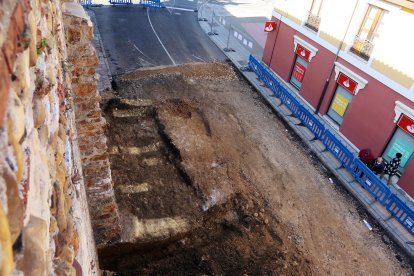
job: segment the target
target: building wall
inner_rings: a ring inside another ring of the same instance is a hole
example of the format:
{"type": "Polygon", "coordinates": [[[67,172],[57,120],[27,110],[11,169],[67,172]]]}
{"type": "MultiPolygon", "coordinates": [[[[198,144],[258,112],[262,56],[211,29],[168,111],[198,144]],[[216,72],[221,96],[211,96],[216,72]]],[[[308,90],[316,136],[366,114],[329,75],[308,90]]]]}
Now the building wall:
{"type": "Polygon", "coordinates": [[[275,0],[275,10],[274,14],[277,19],[282,18],[283,22],[321,45],[333,53],[336,53],[339,44],[343,39],[343,47],[338,56],[356,65],[368,74],[379,80],[397,92],[414,101],[414,71],[410,69],[410,64],[414,63],[414,56],[407,53],[407,46],[414,44],[414,37],[409,35],[402,35],[395,31],[404,26],[414,26],[414,3],[406,1],[408,8],[395,5],[387,1],[377,0],[342,1],[338,0],[324,0],[324,5],[321,11],[321,24],[318,32],[311,31],[303,25],[312,1],[308,0],[297,0],[293,1],[275,0]],[[349,52],[367,8],[370,3],[386,10],[378,30],[379,34],[375,41],[371,58],[367,63],[349,52]],[[346,31],[349,23],[348,33],[346,31]]]}
{"type": "MultiPolygon", "coordinates": [[[[309,104],[314,108],[318,107],[317,106],[327,79],[329,75],[334,59],[334,55],[323,47],[319,47],[316,43],[296,31],[296,35],[304,40],[310,44],[318,48],[318,52],[308,65],[299,94],[306,99],[309,104]]],[[[292,45],[291,51],[294,52],[294,48],[292,45]]]]}
{"type": "MultiPolygon", "coordinates": [[[[295,59],[294,36],[299,37],[317,49],[317,53],[309,63],[299,92],[292,86],[293,91],[295,91],[315,109],[322,95],[322,91],[338,51],[337,61],[369,82],[354,96],[341,125],[337,127],[338,131],[357,148],[370,147],[376,156],[382,154],[397,127],[394,121],[396,115],[395,111],[396,101],[400,101],[414,110],[413,83],[411,78],[414,74],[414,70],[406,71],[399,70],[406,68],[402,64],[412,64],[411,57],[407,57],[401,48],[397,54],[391,47],[384,47],[382,41],[392,37],[392,44],[399,44],[398,48],[411,39],[394,30],[392,32],[389,26],[396,26],[396,21],[401,17],[402,22],[414,22],[414,13],[410,10],[393,5],[385,1],[359,1],[349,27],[348,33],[345,32],[357,1],[351,1],[325,0],[325,5],[321,15],[321,24],[318,32],[311,31],[303,25],[312,1],[276,1],[276,5],[272,20],[276,21],[278,26],[274,32],[269,34],[264,51],[263,59],[284,81],[289,82],[295,59]],[[379,30],[381,39],[377,40],[371,59],[367,62],[363,62],[348,51],[362,19],[368,3],[380,5],[388,8],[392,5],[391,10],[379,30]],[[389,59],[390,54],[393,58],[389,59]]],[[[319,112],[331,124],[326,115],[337,87],[334,71],[329,80],[329,84],[322,102],[319,112]]],[[[414,168],[413,160],[408,166],[398,184],[409,193],[414,196],[414,190],[411,184],[414,168]]]]}

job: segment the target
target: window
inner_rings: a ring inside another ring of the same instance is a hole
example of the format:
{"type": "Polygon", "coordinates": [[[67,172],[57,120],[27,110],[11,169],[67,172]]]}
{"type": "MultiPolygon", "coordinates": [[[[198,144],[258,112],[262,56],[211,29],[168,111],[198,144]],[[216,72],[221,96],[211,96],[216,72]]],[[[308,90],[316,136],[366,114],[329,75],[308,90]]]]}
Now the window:
{"type": "Polygon", "coordinates": [[[301,87],[304,75],[306,71],[306,69],[308,65],[308,61],[307,61],[299,56],[300,55],[296,55],[296,58],[294,67],[291,75],[290,82],[293,86],[299,90],[301,87]]]}
{"type": "Polygon", "coordinates": [[[413,156],[414,150],[414,120],[403,114],[402,114],[399,119],[397,123],[397,127],[395,132],[393,136],[387,146],[383,154],[384,160],[389,161],[394,158],[397,152],[401,153],[402,155],[400,166],[398,170],[400,173],[404,172],[411,160],[413,156]]]}
{"type": "Polygon", "coordinates": [[[319,16],[320,14],[321,9],[323,4],[323,0],[313,0],[312,3],[312,5],[310,11],[313,14],[319,16]]]}
{"type": "Polygon", "coordinates": [[[321,21],[320,14],[322,8],[323,2],[323,0],[313,0],[312,3],[308,16],[305,23],[305,26],[317,32],[321,21]]]}
{"type": "Polygon", "coordinates": [[[372,5],[369,5],[367,11],[360,27],[358,33],[355,38],[354,43],[350,51],[364,59],[369,60],[373,47],[373,43],[375,39],[378,35],[378,28],[380,25],[381,19],[384,13],[384,10],[372,5]]]}
{"type": "Polygon", "coordinates": [[[338,84],[335,94],[328,110],[327,115],[339,125],[341,125],[349,105],[351,103],[353,95],[344,88],[338,84]]]}
{"type": "Polygon", "coordinates": [[[404,171],[412,158],[414,149],[414,138],[400,128],[397,128],[385,151],[383,155],[384,158],[387,162],[394,158],[397,152],[402,153],[402,156],[400,166],[398,170],[401,174],[404,171]]]}
{"type": "MultiPolygon", "coordinates": [[[[306,70],[307,67],[312,56],[315,52],[315,51],[312,52],[300,44],[297,44],[296,39],[298,38],[295,38],[295,42],[296,46],[295,51],[296,55],[295,56],[295,61],[293,69],[291,75],[290,82],[293,86],[299,90],[301,87],[302,83],[306,70]]],[[[315,47],[310,47],[313,48],[315,47]]]]}

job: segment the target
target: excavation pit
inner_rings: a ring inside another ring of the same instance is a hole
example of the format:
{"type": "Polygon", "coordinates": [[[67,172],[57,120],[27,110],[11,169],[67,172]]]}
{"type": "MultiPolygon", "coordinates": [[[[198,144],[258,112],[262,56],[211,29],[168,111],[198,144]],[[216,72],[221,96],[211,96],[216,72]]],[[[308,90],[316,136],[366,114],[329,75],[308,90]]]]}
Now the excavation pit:
{"type": "Polygon", "coordinates": [[[131,72],[117,78],[115,96],[104,104],[104,111],[108,125],[106,130],[113,182],[122,224],[122,242],[99,250],[100,267],[119,275],[264,275],[357,274],[363,271],[369,274],[406,274],[407,270],[389,257],[393,254],[362,225],[354,202],[347,199],[331,185],[327,185],[326,176],[309,156],[308,152],[295,139],[255,92],[228,65],[215,63],[207,64],[200,63],[173,67],[161,67],[131,72]]]}

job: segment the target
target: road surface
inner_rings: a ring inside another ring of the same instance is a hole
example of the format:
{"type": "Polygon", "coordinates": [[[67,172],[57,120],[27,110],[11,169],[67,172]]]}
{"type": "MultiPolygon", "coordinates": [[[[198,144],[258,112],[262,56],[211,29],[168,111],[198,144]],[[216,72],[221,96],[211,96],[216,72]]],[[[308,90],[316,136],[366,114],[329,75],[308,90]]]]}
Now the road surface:
{"type": "Polygon", "coordinates": [[[143,67],[150,67],[164,65],[173,65],[197,62],[225,61],[225,56],[200,28],[197,19],[197,14],[194,10],[195,3],[186,6],[177,2],[174,9],[170,8],[157,9],[145,9],[137,5],[123,6],[105,6],[92,8],[96,16],[100,33],[102,38],[112,75],[116,75],[143,67]]]}

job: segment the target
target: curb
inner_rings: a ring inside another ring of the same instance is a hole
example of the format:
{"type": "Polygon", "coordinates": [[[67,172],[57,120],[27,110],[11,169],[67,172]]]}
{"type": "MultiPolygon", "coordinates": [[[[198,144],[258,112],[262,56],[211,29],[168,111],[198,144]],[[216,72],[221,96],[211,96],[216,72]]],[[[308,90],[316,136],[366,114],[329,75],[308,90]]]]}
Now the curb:
{"type": "Polygon", "coordinates": [[[85,10],[89,16],[91,21],[92,21],[94,29],[94,40],[98,41],[100,48],[101,49],[95,49],[97,53],[99,59],[104,65],[105,76],[100,76],[98,83],[101,82],[102,84],[102,77],[106,77],[109,83],[107,85],[103,84],[104,88],[100,89],[99,91],[100,93],[106,90],[112,90],[111,83],[113,79],[112,77],[112,73],[110,69],[108,60],[105,51],[104,45],[102,40],[102,36],[100,34],[99,28],[97,23],[96,18],[94,11],[89,8],[87,9],[85,9],[85,10]]]}

